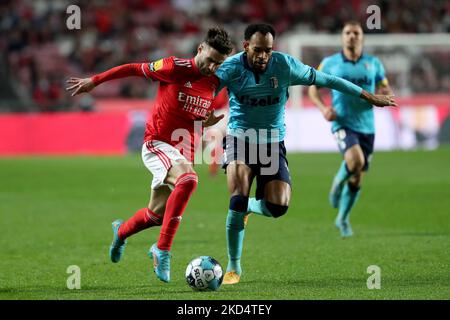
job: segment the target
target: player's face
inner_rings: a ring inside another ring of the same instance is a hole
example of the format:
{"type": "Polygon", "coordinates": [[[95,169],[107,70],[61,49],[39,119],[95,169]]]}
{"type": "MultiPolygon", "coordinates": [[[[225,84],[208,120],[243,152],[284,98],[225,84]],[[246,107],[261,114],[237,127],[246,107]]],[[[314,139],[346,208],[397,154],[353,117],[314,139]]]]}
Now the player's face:
{"type": "Polygon", "coordinates": [[[357,25],[346,25],[343,30],[342,33],[342,38],[344,47],[351,50],[362,46],[363,40],[363,31],[361,27],[357,25]]]}
{"type": "Polygon", "coordinates": [[[196,62],[200,72],[202,75],[209,76],[213,75],[227,57],[227,55],[221,54],[215,49],[204,43],[199,46],[197,56],[196,62]]]}
{"type": "Polygon", "coordinates": [[[255,32],[248,41],[244,41],[244,48],[247,54],[248,63],[252,69],[258,72],[263,72],[267,67],[269,61],[272,54],[273,46],[273,37],[271,33],[264,35],[259,32],[255,32]]]}

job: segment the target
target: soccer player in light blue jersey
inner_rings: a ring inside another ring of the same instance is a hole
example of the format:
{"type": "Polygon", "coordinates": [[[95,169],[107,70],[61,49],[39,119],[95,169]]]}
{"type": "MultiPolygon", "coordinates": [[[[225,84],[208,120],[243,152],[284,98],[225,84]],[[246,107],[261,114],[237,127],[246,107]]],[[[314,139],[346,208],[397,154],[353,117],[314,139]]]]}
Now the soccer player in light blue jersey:
{"type": "Polygon", "coordinates": [[[226,170],[230,201],[226,225],[228,258],[229,259],[223,284],[239,283],[242,271],[240,262],[241,258],[246,220],[248,213],[254,213],[268,217],[278,218],[287,212],[291,195],[291,183],[284,143],[285,129],[284,117],[289,87],[296,85],[317,85],[334,89],[355,97],[359,97],[379,106],[391,106],[396,104],[390,96],[375,96],[349,81],[317,71],[292,56],[272,50],[275,32],[272,26],[265,24],[253,24],[246,27],[244,39],[244,51],[227,59],[216,72],[220,82],[217,92],[226,86],[229,94],[230,113],[227,134],[224,143],[224,157],[223,166],[226,170]],[[256,193],[254,198],[248,199],[253,179],[256,178],[256,193]]]}
{"type": "MultiPolygon", "coordinates": [[[[340,231],[342,238],[353,236],[349,218],[350,213],[356,202],[360,193],[363,172],[368,170],[374,146],[375,133],[373,108],[370,102],[343,93],[335,90],[332,91],[332,107],[327,107],[324,103],[318,90],[319,84],[309,86],[309,95],[313,102],[321,111],[326,119],[332,122],[332,131],[344,159],[333,181],[329,197],[330,202],[333,207],[338,209],[338,214],[335,220],[335,225],[340,231]]],[[[343,51],[324,58],[317,70],[344,78],[360,86],[369,92],[373,93],[377,90],[383,94],[392,95],[392,91],[386,78],[384,67],[379,59],[363,52],[363,30],[360,23],[356,21],[345,22],[342,33],[343,51]]]]}

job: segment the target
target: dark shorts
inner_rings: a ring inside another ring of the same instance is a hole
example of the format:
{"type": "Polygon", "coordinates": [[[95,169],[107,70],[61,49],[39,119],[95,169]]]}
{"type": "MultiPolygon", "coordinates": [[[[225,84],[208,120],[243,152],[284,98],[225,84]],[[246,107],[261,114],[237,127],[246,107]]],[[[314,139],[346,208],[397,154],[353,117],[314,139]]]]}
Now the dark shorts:
{"type": "Polygon", "coordinates": [[[288,161],[286,157],[286,149],[283,141],[279,142],[263,144],[253,144],[237,138],[228,134],[223,140],[223,147],[224,151],[222,168],[226,169],[229,163],[236,160],[240,160],[250,167],[253,173],[256,177],[256,198],[261,200],[264,196],[264,190],[267,183],[273,180],[281,180],[291,185],[291,180],[288,165],[288,161]]]}
{"type": "Polygon", "coordinates": [[[344,127],[334,132],[334,136],[335,138],[341,153],[344,155],[347,150],[351,147],[357,144],[360,145],[364,155],[365,163],[363,170],[366,171],[369,169],[371,158],[374,148],[375,134],[366,134],[354,131],[350,129],[344,127]]]}

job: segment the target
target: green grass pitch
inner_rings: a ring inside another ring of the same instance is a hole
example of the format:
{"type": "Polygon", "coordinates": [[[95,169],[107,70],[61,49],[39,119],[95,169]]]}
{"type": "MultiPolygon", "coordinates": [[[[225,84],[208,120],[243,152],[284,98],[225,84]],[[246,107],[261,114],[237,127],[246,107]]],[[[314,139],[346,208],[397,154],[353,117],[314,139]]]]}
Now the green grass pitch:
{"type": "Polygon", "coordinates": [[[112,238],[111,223],[116,218],[126,219],[138,209],[147,205],[151,177],[141,162],[139,155],[120,157],[46,157],[0,159],[0,299],[296,299],[450,299],[450,148],[428,152],[376,152],[371,169],[364,182],[361,197],[351,216],[355,236],[342,241],[333,225],[335,211],[328,206],[327,195],[332,178],[340,163],[340,154],[292,154],[288,155],[293,184],[292,200],[288,214],[278,220],[252,215],[247,227],[242,264],[244,276],[238,285],[221,287],[217,292],[193,292],[185,282],[184,273],[188,262],[198,255],[211,255],[226,267],[225,222],[229,198],[224,176],[221,172],[216,178],[209,178],[206,166],[198,166],[199,186],[188,207],[173,246],[172,280],[168,285],[156,279],[146,252],[157,239],[159,228],[146,230],[129,239],[123,260],[117,264],[109,262],[108,249],[112,238]],[[375,264],[381,268],[381,289],[368,290],[367,285],[367,267],[375,264]],[[68,278],[67,267],[78,265],[81,271],[81,290],[69,290],[65,284],[68,278]]]}

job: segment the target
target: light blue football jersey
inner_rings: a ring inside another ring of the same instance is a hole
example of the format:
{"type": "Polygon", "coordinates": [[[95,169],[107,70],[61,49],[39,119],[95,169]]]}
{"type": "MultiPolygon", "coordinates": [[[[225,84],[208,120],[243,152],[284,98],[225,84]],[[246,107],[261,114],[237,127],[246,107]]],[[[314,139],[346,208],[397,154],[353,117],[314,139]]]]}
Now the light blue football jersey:
{"type": "Polygon", "coordinates": [[[227,133],[235,136],[242,137],[243,132],[250,142],[255,143],[274,142],[283,141],[285,134],[285,105],[289,96],[288,90],[291,85],[310,85],[315,83],[316,73],[313,67],[308,66],[291,56],[274,50],[266,69],[263,73],[254,73],[248,64],[246,54],[242,52],[227,58],[215,73],[220,80],[220,85],[216,93],[226,86],[228,91],[230,111],[227,133]],[[257,142],[252,139],[251,130],[256,131],[257,142]]]}
{"type": "MultiPolygon", "coordinates": [[[[342,52],[324,58],[318,68],[322,72],[343,78],[361,87],[365,90],[371,93],[375,93],[376,85],[382,82],[387,82],[384,68],[380,60],[373,56],[363,53],[359,59],[355,62],[348,60],[342,52]]],[[[336,90],[332,90],[332,102],[337,114],[337,119],[332,122],[332,131],[334,132],[343,127],[359,132],[367,134],[371,134],[375,133],[373,106],[363,99],[342,93],[336,90]]]]}

